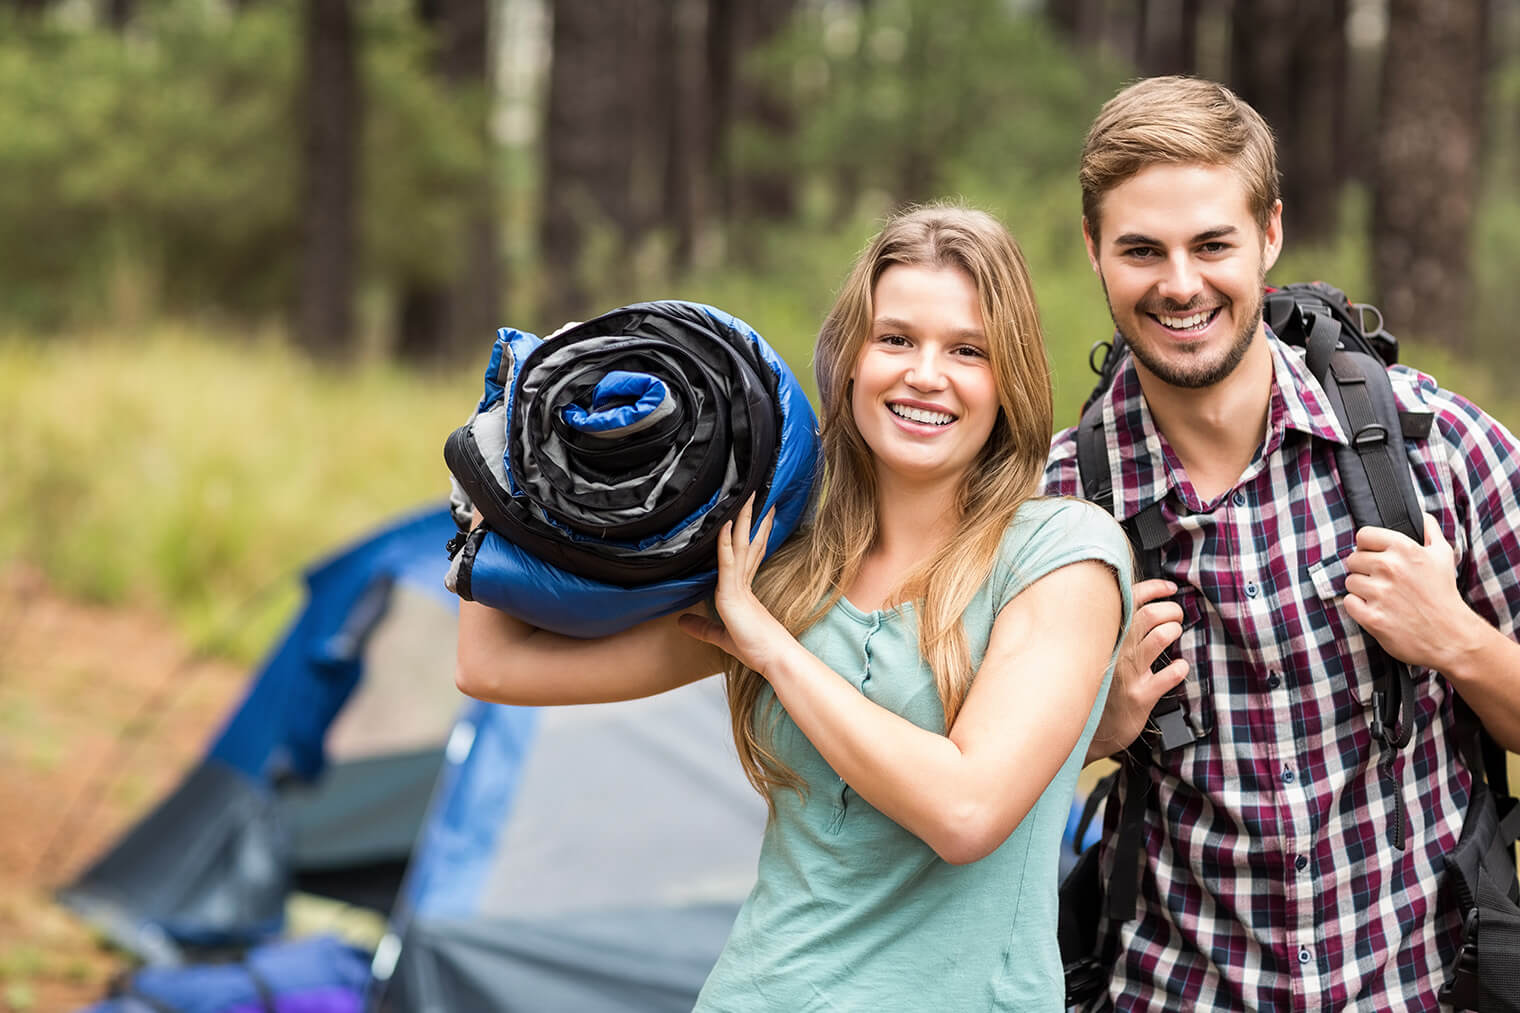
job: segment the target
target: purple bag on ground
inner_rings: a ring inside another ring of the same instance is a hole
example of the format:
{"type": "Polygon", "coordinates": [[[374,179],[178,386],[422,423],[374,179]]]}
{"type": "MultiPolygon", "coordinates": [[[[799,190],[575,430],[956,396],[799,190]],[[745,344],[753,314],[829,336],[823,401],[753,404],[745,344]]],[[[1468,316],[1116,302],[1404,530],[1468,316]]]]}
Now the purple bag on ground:
{"type": "Polygon", "coordinates": [[[89,1007],[79,1013],[298,1013],[361,1013],[364,990],[369,978],[370,957],[364,952],[333,937],[322,936],[270,944],[250,950],[241,962],[145,968],[132,973],[117,986],[112,997],[89,1007]]]}

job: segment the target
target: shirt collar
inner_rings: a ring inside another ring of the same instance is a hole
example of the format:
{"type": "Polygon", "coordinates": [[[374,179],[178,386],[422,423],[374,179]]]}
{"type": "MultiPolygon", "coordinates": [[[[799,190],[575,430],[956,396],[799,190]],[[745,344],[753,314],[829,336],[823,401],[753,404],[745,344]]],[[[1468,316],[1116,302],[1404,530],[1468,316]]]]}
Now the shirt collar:
{"type": "MultiPolygon", "coordinates": [[[[1123,521],[1175,490],[1184,501],[1192,498],[1184,491],[1181,465],[1155,424],[1142,392],[1131,358],[1125,360],[1103,400],[1103,429],[1111,435],[1107,446],[1113,491],[1113,514],[1123,521]]],[[[1273,363],[1273,388],[1269,403],[1269,419],[1265,442],[1258,454],[1258,461],[1277,450],[1289,430],[1343,444],[1347,441],[1322,387],[1308,370],[1302,350],[1285,346],[1268,328],[1265,333],[1273,363]]]]}

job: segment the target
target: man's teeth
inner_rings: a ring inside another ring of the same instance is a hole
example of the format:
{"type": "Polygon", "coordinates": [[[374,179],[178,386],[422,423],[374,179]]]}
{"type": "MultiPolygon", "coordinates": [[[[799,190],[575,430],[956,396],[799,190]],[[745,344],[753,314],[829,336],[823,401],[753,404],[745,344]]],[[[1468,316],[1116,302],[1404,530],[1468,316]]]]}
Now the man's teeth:
{"type": "Polygon", "coordinates": [[[1214,310],[1210,310],[1185,316],[1173,316],[1161,314],[1155,314],[1156,319],[1165,326],[1171,329],[1178,330],[1198,329],[1205,325],[1212,317],[1214,310]]]}
{"type": "Polygon", "coordinates": [[[945,425],[953,422],[955,417],[949,414],[903,405],[889,404],[887,408],[895,414],[905,419],[923,424],[938,425],[945,425]]]}

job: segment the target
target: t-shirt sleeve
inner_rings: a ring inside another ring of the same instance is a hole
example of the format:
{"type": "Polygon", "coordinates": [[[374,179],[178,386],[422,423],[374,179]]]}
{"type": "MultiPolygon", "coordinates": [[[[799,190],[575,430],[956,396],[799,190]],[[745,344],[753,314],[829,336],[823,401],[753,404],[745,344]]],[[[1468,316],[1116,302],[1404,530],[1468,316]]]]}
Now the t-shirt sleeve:
{"type": "Polygon", "coordinates": [[[1053,570],[1079,561],[1096,560],[1113,568],[1121,594],[1123,607],[1121,628],[1128,625],[1133,608],[1132,594],[1133,560],[1129,542],[1115,519],[1095,504],[1072,498],[1033,499],[1023,504],[1004,538],[995,570],[996,607],[999,611],[1021,591],[1053,570]]]}

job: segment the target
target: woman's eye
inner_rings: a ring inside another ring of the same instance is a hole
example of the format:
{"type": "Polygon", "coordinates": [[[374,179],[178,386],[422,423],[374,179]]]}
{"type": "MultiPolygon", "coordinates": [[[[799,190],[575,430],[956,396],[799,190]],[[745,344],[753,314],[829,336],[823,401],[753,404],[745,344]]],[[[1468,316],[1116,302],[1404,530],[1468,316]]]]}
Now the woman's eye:
{"type": "Polygon", "coordinates": [[[878,340],[888,345],[901,346],[905,346],[909,343],[907,338],[901,335],[895,334],[888,334],[880,337],[878,340]]]}
{"type": "Polygon", "coordinates": [[[956,355],[974,358],[986,358],[987,354],[985,350],[977,346],[971,345],[956,346],[958,347],[954,350],[956,355]]]}

